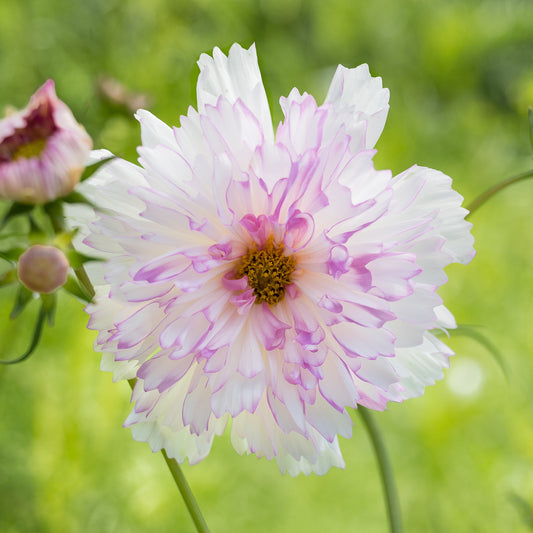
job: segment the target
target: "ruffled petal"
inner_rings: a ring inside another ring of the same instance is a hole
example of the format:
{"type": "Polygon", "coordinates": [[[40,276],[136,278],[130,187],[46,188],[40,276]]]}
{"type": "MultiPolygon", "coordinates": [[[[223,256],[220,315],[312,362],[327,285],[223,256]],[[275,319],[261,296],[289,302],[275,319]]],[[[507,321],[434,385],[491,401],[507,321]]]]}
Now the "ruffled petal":
{"type": "Polygon", "coordinates": [[[264,134],[267,141],[273,141],[273,130],[271,117],[267,99],[258,65],[255,43],[247,51],[239,45],[235,43],[231,48],[227,57],[219,49],[215,47],[212,58],[206,54],[202,54],[198,62],[200,70],[197,87],[198,112],[203,113],[206,105],[216,105],[219,97],[223,96],[232,104],[240,99],[255,116],[261,125],[264,134]]]}
{"type": "Polygon", "coordinates": [[[339,64],[328,91],[325,102],[332,105],[336,116],[327,126],[333,131],[343,124],[347,132],[351,137],[351,145],[353,152],[365,148],[373,148],[382,132],[388,113],[389,90],[382,87],[382,81],[380,77],[371,77],[367,64],[362,64],[356,68],[348,69],[339,64]]]}

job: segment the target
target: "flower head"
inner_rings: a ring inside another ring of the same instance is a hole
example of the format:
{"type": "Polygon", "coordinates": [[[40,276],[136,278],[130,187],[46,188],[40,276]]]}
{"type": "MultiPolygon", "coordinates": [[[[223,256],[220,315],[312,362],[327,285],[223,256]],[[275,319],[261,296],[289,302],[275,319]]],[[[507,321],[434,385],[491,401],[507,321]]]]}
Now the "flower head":
{"type": "Polygon", "coordinates": [[[0,120],[0,198],[30,204],[41,204],[66,195],[71,192],[80,178],[92,145],[92,141],[82,126],[76,122],[69,108],[56,95],[53,80],[48,80],[31,98],[28,105],[25,109],[0,120]]]}
{"type": "Polygon", "coordinates": [[[113,372],[115,379],[138,378],[133,393],[134,407],[126,422],[136,440],[147,441],[154,451],[165,448],[169,456],[195,463],[208,455],[214,436],[222,433],[231,418],[231,441],[238,452],[275,458],[282,471],[324,473],[332,466],[344,466],[337,436],[351,437],[352,422],[346,408],[360,405],[383,411],[389,401],[399,401],[422,394],[425,387],[441,377],[451,352],[430,330],[455,325],[435,289],[447,281],[442,268],[452,262],[468,263],[474,254],[461,196],[451,189],[451,179],[438,171],[415,166],[395,177],[373,167],[374,146],[385,124],[389,93],[364,65],[349,70],[339,65],[324,103],[319,106],[311,95],[294,90],[280,101],[285,118],[274,133],[254,47],[246,50],[235,44],[226,58],[219,49],[199,59],[198,110],[190,108],[180,127],[170,128],[145,110],[137,113],[143,135],[138,166],[117,159],[95,176],[94,187],[105,210],[90,227],[85,244],[106,254],[105,279],[95,304],[88,307],[91,328],[99,331],[95,347],[104,352],[102,368],[113,372]]]}

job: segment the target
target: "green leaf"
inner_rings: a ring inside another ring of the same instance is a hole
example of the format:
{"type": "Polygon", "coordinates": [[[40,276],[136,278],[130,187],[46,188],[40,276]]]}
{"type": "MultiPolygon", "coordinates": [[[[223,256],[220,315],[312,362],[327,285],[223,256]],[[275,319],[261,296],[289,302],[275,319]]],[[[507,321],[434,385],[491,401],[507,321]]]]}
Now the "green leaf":
{"type": "Polygon", "coordinates": [[[73,275],[70,275],[67,280],[63,288],[72,295],[86,303],[91,303],[93,297],[88,292],[78,281],[73,275]]]}
{"type": "Polygon", "coordinates": [[[37,347],[40,340],[46,316],[46,314],[44,310],[44,306],[41,306],[34,329],[32,340],[28,349],[20,356],[10,360],[0,360],[0,364],[13,364],[21,362],[29,357],[37,347]]]}
{"type": "Polygon", "coordinates": [[[43,206],[44,211],[48,216],[55,234],[62,233],[65,229],[65,220],[63,206],[60,199],[55,201],[48,203],[43,206]]]}
{"type": "Polygon", "coordinates": [[[71,249],[65,252],[65,254],[69,260],[69,264],[75,269],[82,267],[86,262],[99,261],[103,261],[103,258],[96,258],[82,254],[75,250],[71,249]]]}
{"type": "Polygon", "coordinates": [[[15,300],[14,306],[10,314],[10,319],[14,319],[18,317],[29,303],[33,300],[33,292],[21,284],[19,287],[15,300]]]}
{"type": "Polygon", "coordinates": [[[10,249],[5,251],[0,252],[0,258],[10,263],[14,263],[18,260],[20,256],[25,250],[25,248],[19,247],[14,247],[10,249]]]}
{"type": "Polygon", "coordinates": [[[62,198],[63,201],[67,203],[71,203],[84,204],[89,206],[97,210],[97,206],[82,194],[76,191],[75,191],[62,198]]]}
{"type": "Polygon", "coordinates": [[[111,156],[107,158],[99,161],[91,165],[86,167],[85,170],[82,175],[80,181],[84,181],[91,177],[100,167],[115,158],[115,156],[111,156]]]}
{"type": "Polygon", "coordinates": [[[0,224],[0,230],[13,218],[20,215],[24,215],[29,213],[33,210],[35,206],[30,204],[26,204],[15,202],[11,206],[7,213],[4,216],[0,224]]]}

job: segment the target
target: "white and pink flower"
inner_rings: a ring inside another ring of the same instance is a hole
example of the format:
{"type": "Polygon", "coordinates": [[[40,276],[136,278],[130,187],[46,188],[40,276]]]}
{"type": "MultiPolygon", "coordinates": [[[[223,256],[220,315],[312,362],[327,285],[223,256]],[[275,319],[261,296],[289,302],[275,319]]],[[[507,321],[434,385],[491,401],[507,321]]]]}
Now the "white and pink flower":
{"type": "Polygon", "coordinates": [[[49,80],[33,94],[26,108],[0,120],[0,198],[28,204],[41,204],[69,194],[79,181],[92,145],[91,139],[83,127],[77,123],[67,105],[56,97],[54,82],[49,80]]]}
{"type": "Polygon", "coordinates": [[[147,111],[138,111],[142,137],[139,166],[117,159],[95,174],[93,196],[106,209],[91,225],[84,243],[109,257],[96,302],[88,307],[91,329],[99,331],[95,347],[103,352],[102,369],[114,372],[114,380],[138,378],[131,399],[136,403],[126,422],[136,440],[148,442],[154,452],[164,447],[170,457],[195,463],[208,455],[215,435],[221,435],[231,419],[231,440],[237,452],[275,458],[282,472],[323,474],[332,466],[344,466],[337,436],[351,437],[352,422],[346,408],[361,405],[376,410],[423,393],[424,387],[440,379],[452,353],[430,330],[456,326],[435,290],[447,280],[443,267],[453,262],[469,263],[475,252],[461,196],[451,189],[452,179],[435,170],[415,166],[395,177],[373,167],[374,146],[387,118],[389,92],[364,64],[352,70],[339,65],[324,103],[319,107],[312,96],[295,90],[280,100],[285,119],[274,132],[254,46],[246,50],[235,44],[226,58],[219,49],[199,59],[198,111],[190,108],[180,127],[170,128],[147,111]]]}

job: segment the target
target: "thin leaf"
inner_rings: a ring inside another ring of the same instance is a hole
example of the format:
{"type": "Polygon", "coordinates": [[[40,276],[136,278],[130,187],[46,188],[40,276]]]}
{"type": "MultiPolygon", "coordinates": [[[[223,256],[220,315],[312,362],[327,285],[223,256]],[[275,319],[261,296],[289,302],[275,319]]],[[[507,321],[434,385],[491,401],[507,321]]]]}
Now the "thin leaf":
{"type": "Polygon", "coordinates": [[[65,220],[63,206],[60,199],[55,201],[44,204],[43,208],[45,213],[47,214],[49,218],[55,233],[57,234],[62,233],[65,229],[65,220]]]}
{"type": "Polygon", "coordinates": [[[28,304],[32,301],[33,297],[33,292],[21,284],[19,287],[15,300],[14,306],[10,314],[10,319],[14,319],[18,317],[28,304]]]}
{"type": "Polygon", "coordinates": [[[11,206],[7,213],[4,216],[0,224],[0,230],[13,218],[17,216],[27,214],[33,210],[35,206],[31,204],[26,204],[15,202],[11,206]]]}
{"type": "Polygon", "coordinates": [[[66,283],[63,287],[66,291],[86,303],[92,303],[92,297],[90,293],[86,290],[84,286],[82,286],[74,276],[69,276],[66,283]]]}
{"type": "Polygon", "coordinates": [[[97,206],[82,194],[76,191],[74,191],[61,199],[66,203],[71,203],[84,204],[89,206],[97,210],[97,206]]]}
{"type": "Polygon", "coordinates": [[[91,165],[86,167],[81,177],[80,181],[84,181],[91,177],[100,167],[115,158],[116,157],[112,156],[105,159],[99,161],[91,165]]]}
{"type": "Polygon", "coordinates": [[[508,381],[509,377],[509,373],[502,354],[498,348],[493,344],[487,336],[477,330],[476,326],[468,325],[458,325],[457,329],[449,330],[450,335],[455,336],[453,335],[465,336],[471,338],[485,348],[492,356],[506,378],[508,381]]]}
{"type": "Polygon", "coordinates": [[[81,285],[90,296],[92,301],[95,295],[95,291],[93,286],[90,280],[84,267],[83,266],[74,269],[74,272],[81,285]]]}
{"type": "Polygon", "coordinates": [[[25,249],[20,247],[15,247],[8,250],[0,252],[0,258],[12,264],[17,262],[21,254],[25,251],[25,249]]]}
{"type": "Polygon", "coordinates": [[[13,283],[17,281],[18,279],[17,273],[16,269],[12,269],[0,276],[0,287],[2,287],[13,283]]]}
{"type": "Polygon", "coordinates": [[[21,362],[28,358],[34,351],[38,345],[40,340],[46,316],[44,306],[41,306],[34,329],[31,343],[28,349],[20,356],[10,360],[0,360],[0,364],[13,364],[21,362]]]}
{"type": "Polygon", "coordinates": [[[82,267],[86,262],[93,261],[102,261],[102,258],[94,258],[78,252],[76,250],[70,249],[65,252],[71,266],[75,269],[82,267]]]}
{"type": "Polygon", "coordinates": [[[40,295],[42,303],[42,309],[43,309],[49,325],[51,327],[54,323],[55,313],[57,305],[57,296],[55,292],[47,294],[42,294],[40,295]]]}

